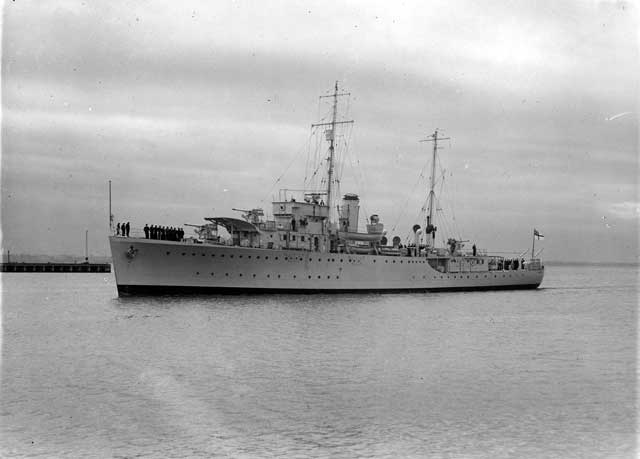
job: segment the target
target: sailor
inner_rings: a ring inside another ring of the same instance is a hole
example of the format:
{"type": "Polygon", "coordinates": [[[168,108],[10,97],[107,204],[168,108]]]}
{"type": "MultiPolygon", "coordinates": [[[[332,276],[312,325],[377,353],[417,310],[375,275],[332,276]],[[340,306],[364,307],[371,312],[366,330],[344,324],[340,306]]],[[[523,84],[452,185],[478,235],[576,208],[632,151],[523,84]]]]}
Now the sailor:
{"type": "Polygon", "coordinates": [[[476,256],[477,250],[476,246],[474,243],[472,247],[473,256],[476,256]]]}
{"type": "Polygon", "coordinates": [[[127,222],[125,226],[126,232],[126,237],[129,237],[130,231],[130,222],[127,222]]]}
{"type": "Polygon", "coordinates": [[[120,224],[118,221],[116,228],[116,235],[119,236],[120,234],[120,224]]]}
{"type": "Polygon", "coordinates": [[[145,224],[144,231],[146,240],[147,239],[149,239],[149,228],[148,224],[145,224]]]}

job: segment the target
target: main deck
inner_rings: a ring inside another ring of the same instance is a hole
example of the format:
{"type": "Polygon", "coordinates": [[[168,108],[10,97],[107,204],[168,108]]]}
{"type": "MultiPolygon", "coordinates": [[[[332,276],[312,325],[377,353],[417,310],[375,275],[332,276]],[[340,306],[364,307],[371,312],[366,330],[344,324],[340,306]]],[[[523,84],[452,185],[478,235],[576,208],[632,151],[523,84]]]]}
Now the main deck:
{"type": "Polygon", "coordinates": [[[321,292],[409,291],[537,288],[543,280],[544,268],[539,265],[529,265],[531,269],[474,271],[462,269],[456,272],[441,272],[433,268],[428,257],[369,255],[338,253],[324,253],[296,250],[253,248],[248,247],[115,237],[109,237],[117,286],[120,294],[210,292],[257,293],[274,292],[314,293],[321,292]]]}

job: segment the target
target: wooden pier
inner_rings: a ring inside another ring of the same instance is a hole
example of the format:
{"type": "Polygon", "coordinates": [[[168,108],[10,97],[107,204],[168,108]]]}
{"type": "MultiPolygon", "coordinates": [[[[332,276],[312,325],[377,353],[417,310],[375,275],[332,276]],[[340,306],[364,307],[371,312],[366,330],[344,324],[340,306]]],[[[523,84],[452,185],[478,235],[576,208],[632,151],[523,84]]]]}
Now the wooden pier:
{"type": "Polygon", "coordinates": [[[90,263],[86,262],[80,263],[34,263],[12,262],[0,263],[0,272],[18,272],[22,273],[26,272],[30,273],[34,272],[43,273],[107,273],[111,272],[111,263],[90,263]]]}

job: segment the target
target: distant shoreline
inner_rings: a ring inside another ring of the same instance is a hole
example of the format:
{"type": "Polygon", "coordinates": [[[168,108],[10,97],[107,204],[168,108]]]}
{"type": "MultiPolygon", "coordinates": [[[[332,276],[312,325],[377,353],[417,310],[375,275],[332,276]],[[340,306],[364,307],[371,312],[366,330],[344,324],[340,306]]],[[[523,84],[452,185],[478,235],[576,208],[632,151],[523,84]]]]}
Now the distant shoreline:
{"type": "Polygon", "coordinates": [[[592,262],[570,261],[556,261],[552,260],[550,261],[543,261],[543,264],[549,266],[598,266],[621,267],[640,267],[640,262],[592,262]]]}

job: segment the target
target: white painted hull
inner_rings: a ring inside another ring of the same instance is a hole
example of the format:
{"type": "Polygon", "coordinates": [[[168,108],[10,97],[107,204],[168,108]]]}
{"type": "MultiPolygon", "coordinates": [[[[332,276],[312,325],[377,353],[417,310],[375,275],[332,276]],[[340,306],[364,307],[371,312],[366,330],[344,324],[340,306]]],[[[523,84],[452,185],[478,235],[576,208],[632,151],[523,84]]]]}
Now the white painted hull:
{"type": "Polygon", "coordinates": [[[274,291],[307,292],[382,291],[405,290],[469,290],[535,288],[542,282],[544,270],[487,271],[479,272],[441,273],[433,269],[424,258],[310,252],[291,250],[278,250],[117,237],[111,236],[110,243],[117,286],[120,294],[202,291],[237,292],[257,293],[274,291]]]}

